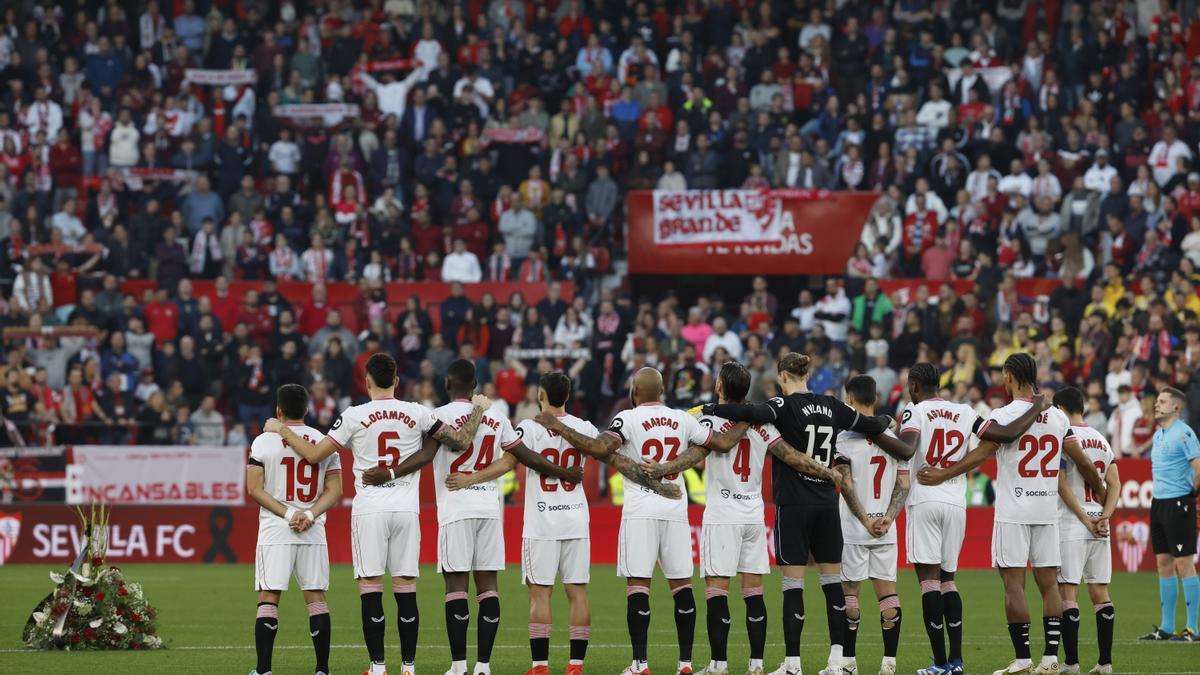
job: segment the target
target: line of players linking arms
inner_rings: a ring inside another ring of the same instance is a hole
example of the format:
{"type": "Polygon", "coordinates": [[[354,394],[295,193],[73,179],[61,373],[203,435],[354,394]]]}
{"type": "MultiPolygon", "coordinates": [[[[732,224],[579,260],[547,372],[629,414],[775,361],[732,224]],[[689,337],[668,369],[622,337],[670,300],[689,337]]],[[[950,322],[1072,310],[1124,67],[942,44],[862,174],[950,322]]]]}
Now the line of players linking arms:
{"type": "MultiPolygon", "coordinates": [[[[433,460],[440,444],[460,453],[470,448],[484,412],[490,407],[490,399],[477,395],[472,398],[472,413],[457,430],[444,423],[424,440],[421,449],[392,468],[377,466],[366,470],[361,478],[365,486],[379,486],[416,472],[433,460]]],[[[631,481],[669,499],[678,499],[683,494],[678,486],[651,477],[647,470],[623,455],[613,453],[608,455],[593,455],[611,466],[631,481]]],[[[521,443],[507,451],[512,458],[539,473],[577,484],[583,477],[583,467],[565,468],[548,460],[521,443]]],[[[297,435],[284,425],[277,430],[291,447],[307,461],[317,463],[337,450],[337,446],[327,437],[315,444],[297,435]]],[[[742,437],[740,433],[727,438],[714,439],[714,444],[719,440],[728,450],[742,437]]]]}

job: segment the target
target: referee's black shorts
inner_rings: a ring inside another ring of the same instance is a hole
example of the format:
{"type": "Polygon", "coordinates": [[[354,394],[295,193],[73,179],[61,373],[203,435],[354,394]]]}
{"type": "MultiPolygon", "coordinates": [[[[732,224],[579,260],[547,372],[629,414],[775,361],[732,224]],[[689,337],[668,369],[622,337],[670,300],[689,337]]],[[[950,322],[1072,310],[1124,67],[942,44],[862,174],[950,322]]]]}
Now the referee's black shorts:
{"type": "Polygon", "coordinates": [[[809,565],[811,561],[817,563],[841,563],[843,543],[839,507],[835,504],[828,506],[777,506],[774,532],[775,554],[776,565],[809,565]]]}
{"type": "Polygon", "coordinates": [[[1154,554],[1168,554],[1176,557],[1193,556],[1197,549],[1197,524],[1195,508],[1196,497],[1193,493],[1181,497],[1161,499],[1156,498],[1152,500],[1150,515],[1151,539],[1154,554]]]}

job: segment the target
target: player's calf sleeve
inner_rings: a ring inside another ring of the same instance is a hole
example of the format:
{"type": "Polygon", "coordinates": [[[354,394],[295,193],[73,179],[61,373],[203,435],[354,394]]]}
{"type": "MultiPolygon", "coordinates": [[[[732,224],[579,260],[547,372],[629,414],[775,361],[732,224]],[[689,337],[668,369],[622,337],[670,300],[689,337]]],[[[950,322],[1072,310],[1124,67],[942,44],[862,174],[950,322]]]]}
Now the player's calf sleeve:
{"type": "Polygon", "coordinates": [[[800,645],[804,624],[805,615],[804,598],[804,578],[785,577],[782,581],[784,601],[783,606],[783,620],[785,651],[785,656],[798,658],[800,654],[800,645]]]}
{"type": "Polygon", "coordinates": [[[645,586],[627,586],[627,623],[632,649],[632,657],[634,661],[647,661],[647,643],[650,618],[649,588],[645,586]]]}
{"type": "Polygon", "coordinates": [[[1115,609],[1111,601],[1094,605],[1099,651],[1098,663],[1102,665],[1110,665],[1112,661],[1112,650],[1115,620],[1115,609]]]}
{"type": "Polygon", "coordinates": [[[679,660],[686,663],[691,661],[696,619],[696,605],[691,584],[685,584],[672,590],[679,651],[679,660]]]}
{"type": "Polygon", "coordinates": [[[401,647],[402,662],[406,664],[414,664],[417,650],[419,631],[419,611],[416,592],[416,583],[398,585],[392,587],[398,611],[398,629],[401,647]]]}
{"type": "Polygon", "coordinates": [[[843,646],[843,655],[847,658],[854,658],[856,654],[856,642],[860,620],[860,614],[858,596],[849,595],[845,597],[844,610],[845,622],[843,646]]]}
{"type": "Polygon", "coordinates": [[[329,673],[329,658],[331,639],[331,619],[326,601],[306,604],[309,616],[309,630],[314,648],[316,659],[316,671],[323,673],[329,673]]]}
{"type": "Polygon", "coordinates": [[[1072,665],[1078,663],[1078,642],[1080,615],[1078,603],[1074,601],[1063,600],[1063,612],[1061,628],[1061,639],[1064,657],[1063,662],[1072,665]]]}
{"type": "Polygon", "coordinates": [[[899,596],[894,594],[879,599],[879,604],[882,634],[884,649],[884,656],[896,658],[901,632],[901,625],[902,613],[899,596]]]}
{"type": "Polygon", "coordinates": [[[1194,633],[1200,633],[1200,576],[1195,575],[1182,579],[1182,584],[1186,606],[1186,611],[1187,627],[1194,633]]]}
{"type": "Polygon", "coordinates": [[[1031,652],[1029,640],[1030,623],[1008,623],[1008,629],[1014,649],[1014,654],[1017,659],[1031,659],[1031,652]]]}
{"type": "Polygon", "coordinates": [[[843,645],[845,638],[845,596],[841,581],[840,574],[820,574],[819,579],[825,596],[830,643],[832,645],[843,645]]]}
{"type": "Polygon", "coordinates": [[[756,660],[762,660],[764,655],[767,632],[767,613],[763,596],[763,588],[761,586],[752,588],[743,588],[742,592],[746,608],[746,626],[749,642],[750,658],[756,660]]]}
{"type": "Polygon", "coordinates": [[[478,656],[477,661],[481,663],[489,663],[499,626],[501,610],[498,592],[494,591],[485,591],[477,595],[479,621],[477,625],[478,656]]]}
{"type": "Polygon", "coordinates": [[[943,665],[947,663],[946,646],[943,631],[945,623],[943,597],[941,591],[941,583],[937,580],[924,580],[920,582],[922,593],[922,613],[924,626],[931,646],[933,661],[938,665],[943,665]]]}
{"type": "Polygon", "coordinates": [[[255,638],[257,662],[256,671],[260,673],[269,673],[272,669],[272,657],[274,640],[278,632],[278,607],[276,603],[260,602],[257,607],[255,626],[255,638]]]}
{"type": "Polygon", "coordinates": [[[727,648],[730,629],[730,614],[728,600],[728,590],[709,587],[706,590],[706,602],[707,606],[706,621],[711,657],[713,661],[727,661],[727,648]]]}
{"type": "Polygon", "coordinates": [[[1062,633],[1062,616],[1043,616],[1043,625],[1045,640],[1044,656],[1057,656],[1062,633]]]}
{"type": "Polygon", "coordinates": [[[942,581],[940,586],[946,635],[948,642],[948,661],[962,661],[963,611],[962,600],[954,581],[942,581]]]}
{"type": "Polygon", "coordinates": [[[457,662],[466,662],[467,635],[470,615],[466,592],[447,592],[445,596],[445,619],[448,639],[451,655],[451,660],[457,662]]]}
{"type": "Polygon", "coordinates": [[[1167,633],[1175,633],[1175,618],[1176,606],[1179,592],[1177,580],[1175,576],[1159,579],[1161,612],[1160,628],[1167,633]]]}
{"type": "Polygon", "coordinates": [[[364,640],[371,661],[377,663],[384,663],[384,643],[386,624],[382,601],[382,583],[359,583],[362,624],[364,640]]]}
{"type": "Polygon", "coordinates": [[[551,624],[541,623],[529,623],[528,630],[532,665],[536,666],[548,664],[549,647],[551,631],[551,624]]]}
{"type": "Polygon", "coordinates": [[[590,625],[578,626],[573,625],[569,627],[569,654],[570,664],[577,665],[582,665],[585,659],[590,637],[590,625]]]}

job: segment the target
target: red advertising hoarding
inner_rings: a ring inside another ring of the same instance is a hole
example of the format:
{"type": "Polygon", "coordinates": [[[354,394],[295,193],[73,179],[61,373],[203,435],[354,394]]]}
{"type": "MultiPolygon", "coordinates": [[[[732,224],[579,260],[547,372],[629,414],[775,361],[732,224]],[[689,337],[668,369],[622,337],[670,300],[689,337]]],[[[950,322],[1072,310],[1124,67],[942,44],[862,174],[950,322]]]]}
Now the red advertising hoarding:
{"type": "Polygon", "coordinates": [[[817,274],[842,274],[879,193],[854,193],[813,190],[692,190],[680,192],[658,191],[636,191],[629,193],[629,271],[639,274],[772,275],[817,274]]]}

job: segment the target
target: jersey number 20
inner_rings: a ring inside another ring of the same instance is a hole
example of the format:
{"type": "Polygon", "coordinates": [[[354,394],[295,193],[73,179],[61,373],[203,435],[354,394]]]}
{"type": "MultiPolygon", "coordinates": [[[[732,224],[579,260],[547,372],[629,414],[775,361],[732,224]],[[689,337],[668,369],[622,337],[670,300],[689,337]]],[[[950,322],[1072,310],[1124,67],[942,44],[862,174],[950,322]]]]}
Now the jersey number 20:
{"type": "MultiPolygon", "coordinates": [[[[566,448],[560,453],[556,448],[550,448],[542,451],[541,455],[551,463],[560,465],[564,468],[572,468],[582,465],[582,456],[576,448],[566,448]]],[[[556,492],[560,485],[564,491],[571,492],[577,487],[578,483],[566,482],[560,482],[558,479],[539,474],[542,490],[546,492],[556,492]]]]}

